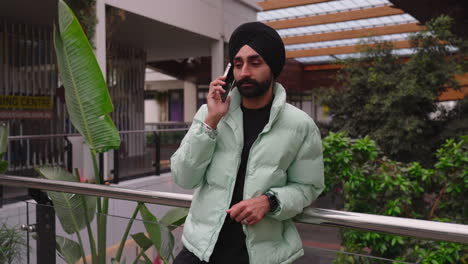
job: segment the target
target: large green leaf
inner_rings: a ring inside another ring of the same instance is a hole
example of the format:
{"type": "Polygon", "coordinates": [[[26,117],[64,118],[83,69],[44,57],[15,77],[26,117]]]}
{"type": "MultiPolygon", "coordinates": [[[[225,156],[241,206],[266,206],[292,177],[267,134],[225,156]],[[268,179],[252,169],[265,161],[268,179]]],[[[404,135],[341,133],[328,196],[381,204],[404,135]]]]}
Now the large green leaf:
{"type": "Polygon", "coordinates": [[[58,14],[59,28],[54,30],[54,41],[60,75],[65,88],[65,96],[68,113],[73,124],[83,137],[90,147],[98,152],[104,152],[110,149],[115,149],[119,147],[120,143],[120,138],[117,130],[109,115],[113,110],[113,106],[111,100],[103,75],[92,49],[77,19],[69,7],[62,0],[58,0],[58,14]]]}
{"type": "Polygon", "coordinates": [[[169,263],[169,258],[171,257],[174,246],[174,238],[169,228],[165,224],[158,222],[156,217],[151,213],[145,205],[141,203],[140,206],[140,213],[143,219],[145,228],[153,244],[156,248],[161,258],[165,263],[169,263]]]}
{"type": "Polygon", "coordinates": [[[149,260],[146,256],[145,260],[138,260],[137,259],[136,264],[152,264],[151,260],[149,260]]]}
{"type": "Polygon", "coordinates": [[[122,261],[120,261],[120,263],[119,262],[119,261],[114,258],[111,259],[111,264],[121,264],[126,264],[126,260],[124,257],[122,261]]]}
{"type": "Polygon", "coordinates": [[[161,218],[160,222],[165,224],[171,231],[185,223],[185,220],[188,214],[189,210],[190,209],[184,208],[174,208],[169,211],[161,218]]]}
{"type": "Polygon", "coordinates": [[[72,264],[77,262],[81,257],[80,249],[80,245],[76,242],[67,238],[60,236],[56,236],[56,249],[59,255],[66,263],[70,263],[72,264]]]}
{"type": "Polygon", "coordinates": [[[9,164],[8,162],[4,160],[0,160],[0,173],[3,173],[7,171],[8,169],[9,164]]]}
{"type": "Polygon", "coordinates": [[[141,248],[145,251],[150,248],[153,244],[153,242],[142,232],[135,234],[131,235],[131,236],[133,239],[138,245],[141,248]]]}
{"type": "Polygon", "coordinates": [[[6,153],[7,152],[8,140],[9,131],[8,130],[8,126],[5,124],[0,124],[0,154],[6,153]]]}
{"type": "MultiPolygon", "coordinates": [[[[94,197],[76,194],[60,192],[48,191],[47,194],[52,201],[57,215],[63,228],[68,234],[72,234],[85,228],[88,222],[93,220],[96,210],[96,198],[94,197]]],[[[35,170],[43,177],[53,180],[60,180],[64,181],[77,182],[77,179],[71,174],[59,167],[42,167],[35,170]]]]}

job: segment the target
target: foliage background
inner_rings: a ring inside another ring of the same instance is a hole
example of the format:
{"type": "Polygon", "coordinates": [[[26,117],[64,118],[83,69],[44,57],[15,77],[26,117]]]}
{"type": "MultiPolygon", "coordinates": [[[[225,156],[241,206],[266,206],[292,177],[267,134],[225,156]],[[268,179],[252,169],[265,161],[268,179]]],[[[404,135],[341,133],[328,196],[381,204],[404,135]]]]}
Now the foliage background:
{"type": "MultiPolygon", "coordinates": [[[[460,89],[454,77],[468,71],[467,58],[468,42],[452,34],[450,30],[453,21],[450,17],[442,16],[427,23],[425,31],[414,34],[411,38],[411,44],[417,51],[406,59],[393,55],[391,44],[374,41],[362,44],[362,57],[341,61],[345,67],[339,72],[338,79],[341,88],[333,89],[325,88],[314,92],[330,110],[332,122],[324,125],[326,131],[323,143],[326,187],[325,191],[343,198],[343,210],[365,213],[466,224],[468,223],[468,98],[459,101],[453,110],[446,109],[438,104],[437,98],[450,87],[460,89]]],[[[418,263],[468,263],[468,245],[423,240],[369,232],[348,230],[341,230],[343,250],[378,257],[418,263]]],[[[334,263],[379,263],[378,260],[344,254],[340,254],[334,263]]]]}
{"type": "MultiPolygon", "coordinates": [[[[392,160],[384,156],[374,141],[367,137],[355,140],[350,139],[343,133],[331,133],[323,140],[326,187],[325,193],[331,192],[343,197],[344,203],[343,209],[348,211],[400,217],[440,221],[464,224],[468,224],[468,202],[467,198],[468,190],[468,135],[456,140],[447,140],[436,153],[436,162],[433,167],[425,168],[418,162],[404,163],[392,160]]],[[[344,251],[359,253],[379,257],[424,263],[461,263],[468,260],[468,245],[452,243],[429,241],[370,232],[355,231],[347,229],[342,231],[342,243],[344,251]]],[[[342,254],[334,263],[380,263],[375,260],[342,254]]]]}
{"type": "Polygon", "coordinates": [[[361,58],[342,61],[345,67],[338,73],[338,79],[343,88],[335,89],[326,88],[320,89],[315,93],[329,109],[333,120],[330,124],[331,131],[345,131],[354,138],[367,136],[375,140],[387,156],[395,160],[407,162],[418,161],[429,167],[435,160],[431,154],[447,139],[462,135],[468,131],[468,98],[457,104],[457,111],[447,111],[437,103],[437,97],[451,87],[457,89],[461,88],[453,77],[468,70],[466,59],[468,43],[449,32],[453,20],[445,15],[426,23],[427,30],[414,34],[411,38],[412,45],[417,51],[406,60],[393,55],[391,43],[373,42],[363,45],[363,54],[361,58]]]}

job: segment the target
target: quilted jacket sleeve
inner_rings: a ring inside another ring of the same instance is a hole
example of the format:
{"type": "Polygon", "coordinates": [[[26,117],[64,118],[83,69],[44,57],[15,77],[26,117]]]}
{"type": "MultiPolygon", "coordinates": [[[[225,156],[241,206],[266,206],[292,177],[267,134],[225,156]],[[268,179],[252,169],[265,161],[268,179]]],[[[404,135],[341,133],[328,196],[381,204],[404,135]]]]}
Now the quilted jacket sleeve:
{"type": "Polygon", "coordinates": [[[206,170],[211,161],[216,143],[216,139],[212,139],[205,133],[204,129],[201,125],[207,114],[207,106],[203,105],[198,111],[190,128],[186,135],[182,141],[180,146],[171,158],[171,170],[175,183],[183,188],[190,189],[198,187],[204,180],[206,170]]]}
{"type": "Polygon", "coordinates": [[[279,204],[278,210],[268,215],[278,220],[284,220],[292,218],[303,211],[305,207],[309,206],[319,195],[324,190],[324,184],[323,161],[321,140],[319,131],[315,124],[311,121],[307,128],[307,132],[303,140],[303,143],[297,154],[295,159],[287,171],[288,182],[285,186],[272,188],[269,190],[276,194],[279,204]]]}

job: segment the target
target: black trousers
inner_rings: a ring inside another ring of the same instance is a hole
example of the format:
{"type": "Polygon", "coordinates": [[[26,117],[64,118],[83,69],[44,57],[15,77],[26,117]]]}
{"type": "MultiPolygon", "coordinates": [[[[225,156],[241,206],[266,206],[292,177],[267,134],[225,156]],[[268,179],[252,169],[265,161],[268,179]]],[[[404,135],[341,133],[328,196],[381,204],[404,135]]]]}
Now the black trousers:
{"type": "Polygon", "coordinates": [[[174,264],[209,264],[206,262],[202,261],[195,256],[194,254],[189,251],[184,247],[183,247],[179,254],[176,257],[173,263],[174,264]]]}
{"type": "Polygon", "coordinates": [[[248,256],[239,256],[239,258],[235,258],[235,259],[227,257],[222,255],[223,252],[217,251],[216,250],[215,254],[210,257],[210,262],[208,262],[202,261],[191,252],[189,251],[184,247],[181,251],[176,257],[173,263],[174,264],[247,264],[249,263],[248,256]]]}

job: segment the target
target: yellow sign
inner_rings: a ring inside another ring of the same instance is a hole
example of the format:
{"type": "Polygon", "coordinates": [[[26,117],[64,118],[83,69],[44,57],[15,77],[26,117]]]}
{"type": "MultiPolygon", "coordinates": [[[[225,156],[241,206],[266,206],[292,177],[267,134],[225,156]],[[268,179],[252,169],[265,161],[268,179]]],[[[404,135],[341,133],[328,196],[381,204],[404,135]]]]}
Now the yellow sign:
{"type": "Polygon", "coordinates": [[[29,109],[46,109],[50,110],[53,109],[53,102],[52,97],[48,96],[0,96],[0,108],[6,108],[29,109]]]}

